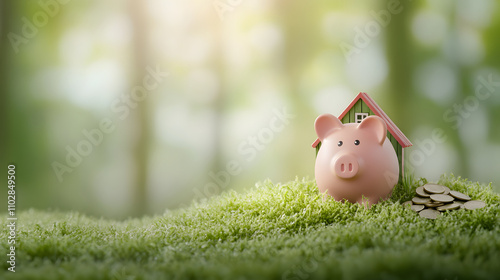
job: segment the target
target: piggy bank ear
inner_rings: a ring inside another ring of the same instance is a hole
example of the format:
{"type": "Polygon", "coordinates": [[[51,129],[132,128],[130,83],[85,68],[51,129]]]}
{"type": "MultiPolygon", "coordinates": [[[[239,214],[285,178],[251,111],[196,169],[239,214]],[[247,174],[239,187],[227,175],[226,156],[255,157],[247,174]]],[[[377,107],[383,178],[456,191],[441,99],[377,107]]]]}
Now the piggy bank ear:
{"type": "Polygon", "coordinates": [[[319,139],[322,141],[330,134],[335,130],[338,129],[342,128],[343,125],[340,120],[336,117],[330,114],[321,114],[315,121],[315,127],[316,133],[319,139]]]}
{"type": "Polygon", "coordinates": [[[387,131],[387,127],[385,121],[379,117],[377,116],[368,116],[358,125],[358,129],[368,130],[372,133],[374,134],[380,145],[382,145],[384,142],[386,138],[387,131]]]}

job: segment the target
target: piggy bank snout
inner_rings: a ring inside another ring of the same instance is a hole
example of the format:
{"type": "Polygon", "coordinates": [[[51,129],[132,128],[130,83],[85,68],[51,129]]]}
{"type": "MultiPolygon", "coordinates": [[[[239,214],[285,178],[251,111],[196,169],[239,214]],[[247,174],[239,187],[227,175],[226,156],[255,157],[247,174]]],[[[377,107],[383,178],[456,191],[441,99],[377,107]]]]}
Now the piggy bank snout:
{"type": "Polygon", "coordinates": [[[359,163],[355,156],[351,154],[343,154],[338,157],[334,158],[332,162],[333,168],[336,175],[341,178],[346,179],[354,177],[358,172],[359,170],[359,163]]]}

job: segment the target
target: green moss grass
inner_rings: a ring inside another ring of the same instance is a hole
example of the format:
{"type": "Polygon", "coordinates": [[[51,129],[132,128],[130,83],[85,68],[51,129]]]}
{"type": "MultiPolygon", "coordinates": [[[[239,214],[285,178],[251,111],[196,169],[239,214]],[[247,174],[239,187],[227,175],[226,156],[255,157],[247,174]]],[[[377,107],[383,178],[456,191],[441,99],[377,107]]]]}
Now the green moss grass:
{"type": "MultiPolygon", "coordinates": [[[[284,184],[274,184],[267,181],[241,194],[229,192],[185,209],[165,213],[161,216],[129,220],[121,222],[89,217],[76,213],[42,212],[32,210],[18,213],[18,236],[16,273],[7,272],[7,227],[2,227],[0,234],[2,269],[0,279],[300,279],[500,279],[500,196],[486,186],[451,176],[441,178],[440,183],[486,202],[488,207],[473,211],[462,210],[444,213],[438,220],[421,219],[416,213],[402,207],[400,203],[411,198],[416,187],[427,181],[408,178],[395,189],[392,198],[369,209],[356,204],[324,201],[313,180],[297,180],[284,184]]],[[[4,213],[1,220],[4,226],[7,222],[4,213]]]]}

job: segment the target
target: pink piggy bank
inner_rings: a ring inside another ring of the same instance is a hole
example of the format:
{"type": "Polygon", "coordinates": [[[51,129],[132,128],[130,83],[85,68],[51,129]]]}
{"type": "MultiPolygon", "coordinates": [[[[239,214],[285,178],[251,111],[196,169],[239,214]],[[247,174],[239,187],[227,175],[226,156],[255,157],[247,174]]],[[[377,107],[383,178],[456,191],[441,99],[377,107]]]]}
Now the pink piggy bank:
{"type": "Polygon", "coordinates": [[[315,166],[315,176],[318,187],[321,192],[325,192],[339,202],[345,199],[350,202],[374,204],[389,197],[396,183],[399,172],[399,167],[396,152],[387,137],[387,125],[379,116],[368,116],[359,124],[352,123],[344,124],[336,117],[330,114],[322,114],[315,120],[315,129],[318,137],[322,143],[321,147],[317,155],[315,166]]]}

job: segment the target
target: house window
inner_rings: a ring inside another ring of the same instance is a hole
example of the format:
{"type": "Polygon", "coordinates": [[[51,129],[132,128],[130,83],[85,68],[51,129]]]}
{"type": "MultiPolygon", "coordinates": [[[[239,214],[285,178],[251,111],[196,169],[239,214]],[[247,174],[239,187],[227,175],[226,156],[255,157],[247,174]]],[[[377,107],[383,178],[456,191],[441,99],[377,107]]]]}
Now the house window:
{"type": "Polygon", "coordinates": [[[368,113],[355,113],[355,122],[357,123],[361,123],[363,119],[366,119],[364,118],[368,117],[368,113]]]}

